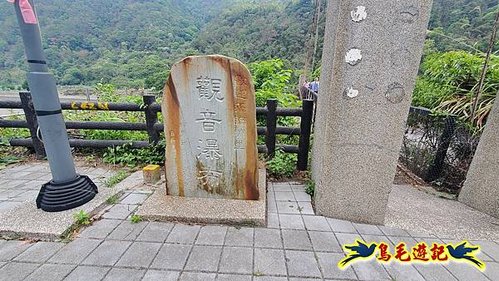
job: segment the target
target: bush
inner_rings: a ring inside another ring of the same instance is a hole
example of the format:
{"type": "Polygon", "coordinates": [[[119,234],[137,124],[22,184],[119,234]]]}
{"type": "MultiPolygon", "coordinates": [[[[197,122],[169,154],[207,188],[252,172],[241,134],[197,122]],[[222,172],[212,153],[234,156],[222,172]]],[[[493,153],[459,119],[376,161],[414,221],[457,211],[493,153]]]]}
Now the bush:
{"type": "Polygon", "coordinates": [[[273,59],[249,64],[255,87],[256,105],[262,107],[266,106],[266,101],[269,99],[276,99],[281,107],[298,107],[302,105],[297,95],[293,94],[293,89],[289,87],[293,71],[288,69],[284,69],[284,62],[279,59],[273,59]]]}
{"type": "Polygon", "coordinates": [[[127,144],[113,148],[108,148],[104,154],[103,159],[105,163],[118,164],[124,165],[132,167],[137,166],[141,164],[154,164],[163,165],[165,160],[165,142],[161,142],[155,145],[151,145],[145,148],[137,149],[132,148],[131,144],[127,144]]]}
{"type": "Polygon", "coordinates": [[[276,150],[275,157],[267,161],[267,168],[270,176],[276,178],[285,178],[292,177],[294,173],[297,160],[297,155],[293,153],[286,153],[281,150],[276,150]]]}
{"type": "Polygon", "coordinates": [[[491,109],[499,88],[499,56],[492,55],[485,78],[483,87],[474,118],[472,114],[473,100],[477,92],[484,62],[484,55],[476,55],[462,51],[450,51],[452,52],[430,54],[425,59],[422,65],[423,74],[419,77],[417,81],[413,100],[415,105],[428,107],[430,109],[456,115],[462,120],[481,130],[486,121],[491,109]]]}

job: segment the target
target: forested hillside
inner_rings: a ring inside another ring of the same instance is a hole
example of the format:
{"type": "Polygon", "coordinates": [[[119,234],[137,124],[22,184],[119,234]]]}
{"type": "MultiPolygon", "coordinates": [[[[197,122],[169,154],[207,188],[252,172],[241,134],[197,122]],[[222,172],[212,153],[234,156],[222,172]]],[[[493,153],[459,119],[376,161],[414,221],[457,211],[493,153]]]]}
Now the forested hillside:
{"type": "MultiPolygon", "coordinates": [[[[227,5],[228,1],[218,0],[198,0],[194,1],[174,0],[133,1],[125,0],[102,1],[98,0],[73,1],[67,0],[45,0],[35,2],[39,16],[46,53],[51,69],[61,84],[91,84],[101,80],[132,87],[142,87],[160,71],[163,71],[163,76],[169,62],[190,52],[190,43],[197,35],[202,26],[227,5]]],[[[5,1],[0,1],[0,86],[13,86],[23,82],[25,65],[22,44],[12,6],[5,1]]]]}
{"type": "MultiPolygon", "coordinates": [[[[282,59],[286,67],[299,72],[306,63],[311,70],[319,67],[322,48],[325,0],[115,0],[111,1],[91,0],[80,1],[64,0],[35,0],[40,19],[44,43],[51,70],[60,85],[94,85],[98,82],[112,83],[119,87],[149,88],[161,86],[172,63],[186,55],[218,53],[235,57],[247,63],[276,58],[282,59]],[[314,42],[317,22],[318,28],[317,44],[314,42]],[[321,9],[317,11],[317,3],[322,3],[321,9]]],[[[497,7],[497,0],[435,0],[429,30],[428,52],[433,52],[460,49],[470,52],[485,51],[497,7]]],[[[22,44],[11,3],[0,1],[0,89],[17,88],[25,81],[25,64],[22,44]]]]}
{"type": "MultiPolygon", "coordinates": [[[[471,52],[475,48],[485,52],[489,40],[495,15],[499,8],[498,0],[434,0],[432,14],[429,26],[429,29],[433,31],[429,36],[435,42],[435,46],[438,51],[446,51],[460,49],[464,49],[471,52]]],[[[495,50],[499,50],[499,40],[495,45],[495,50]]]]}

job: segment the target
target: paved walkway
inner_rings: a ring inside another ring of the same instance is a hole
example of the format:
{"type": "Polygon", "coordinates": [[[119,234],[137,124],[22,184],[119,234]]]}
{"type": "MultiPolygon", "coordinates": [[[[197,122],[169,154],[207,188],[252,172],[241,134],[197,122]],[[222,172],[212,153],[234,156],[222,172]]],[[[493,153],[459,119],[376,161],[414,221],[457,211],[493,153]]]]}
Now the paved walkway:
{"type": "Polygon", "coordinates": [[[483,273],[466,264],[452,263],[445,265],[381,265],[373,262],[357,263],[343,272],[337,268],[338,261],[344,256],[340,244],[352,243],[356,238],[379,242],[384,241],[392,245],[404,240],[410,247],[419,241],[434,242],[450,242],[449,238],[402,229],[353,223],[314,215],[309,196],[304,191],[304,186],[286,183],[275,183],[268,186],[268,228],[189,225],[173,223],[147,222],[131,223],[130,217],[139,205],[151,194],[146,190],[130,190],[97,221],[85,229],[70,243],[56,242],[0,241],[0,280],[181,280],[287,280],[291,281],[308,280],[499,280],[499,241],[475,241],[484,248],[479,257],[486,262],[487,270],[483,273]]]}

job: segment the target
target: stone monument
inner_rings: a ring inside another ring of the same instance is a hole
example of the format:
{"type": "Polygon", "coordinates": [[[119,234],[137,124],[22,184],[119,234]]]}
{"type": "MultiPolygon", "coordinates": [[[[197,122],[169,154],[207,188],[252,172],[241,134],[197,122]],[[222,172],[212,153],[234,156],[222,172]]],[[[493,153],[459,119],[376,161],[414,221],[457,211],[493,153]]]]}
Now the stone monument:
{"type": "Polygon", "coordinates": [[[339,0],[328,2],[326,28],[322,64],[321,87],[318,97],[312,166],[313,178],[316,184],[316,210],[322,215],[359,222],[380,224],[384,222],[388,196],[391,190],[416,77],[421,57],[432,1],[428,0],[371,0],[361,1],[339,0]]]}
{"type": "Polygon", "coordinates": [[[499,218],[499,148],[499,101],[497,98],[492,111],[488,117],[486,126],[480,138],[480,141],[468,172],[467,177],[458,199],[461,202],[490,215],[499,218]]]}
{"type": "Polygon", "coordinates": [[[167,194],[184,197],[238,199],[258,200],[259,196],[258,186],[256,111],[254,89],[248,69],[239,60],[217,55],[209,56],[190,56],[173,65],[164,91],[162,108],[166,143],[166,158],[165,167],[167,183],[167,194]]]}

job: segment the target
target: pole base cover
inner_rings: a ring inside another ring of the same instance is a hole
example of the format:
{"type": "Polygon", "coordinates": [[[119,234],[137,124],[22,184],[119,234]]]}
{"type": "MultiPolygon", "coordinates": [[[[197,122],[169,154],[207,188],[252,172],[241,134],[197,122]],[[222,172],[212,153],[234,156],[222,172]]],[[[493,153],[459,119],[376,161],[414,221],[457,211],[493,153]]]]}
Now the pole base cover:
{"type": "Polygon", "coordinates": [[[92,200],[98,192],[97,187],[89,177],[84,175],[78,175],[74,180],[58,183],[51,181],[42,185],[41,189],[36,200],[37,208],[40,208],[45,211],[50,212],[57,212],[72,209],[80,206],[92,200]]]}

